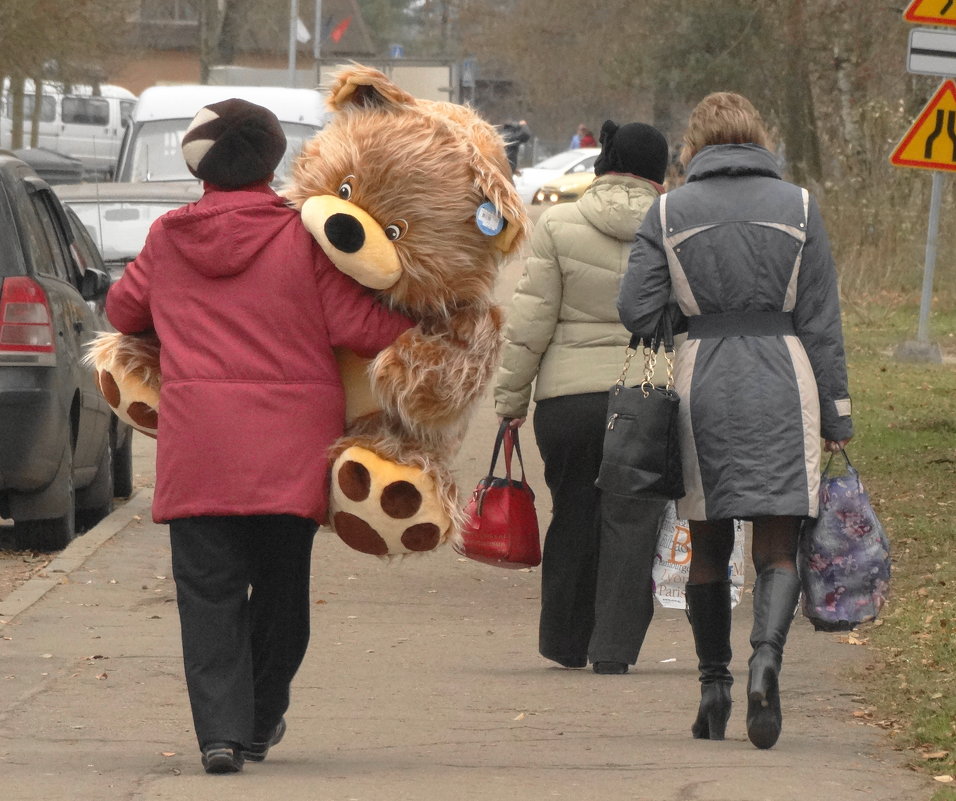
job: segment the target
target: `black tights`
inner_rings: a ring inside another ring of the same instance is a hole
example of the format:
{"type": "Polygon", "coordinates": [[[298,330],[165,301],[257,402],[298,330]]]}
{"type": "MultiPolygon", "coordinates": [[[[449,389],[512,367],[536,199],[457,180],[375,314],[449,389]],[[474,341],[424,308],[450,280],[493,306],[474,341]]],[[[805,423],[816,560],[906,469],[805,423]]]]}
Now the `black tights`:
{"type": "MultiPolygon", "coordinates": [[[[691,540],[691,560],[688,583],[703,584],[727,580],[729,564],[734,542],[733,519],[709,521],[689,521],[691,540]]],[[[792,516],[757,517],[753,521],[752,556],[757,575],[775,567],[796,573],[796,557],[801,518],[792,516]]]]}

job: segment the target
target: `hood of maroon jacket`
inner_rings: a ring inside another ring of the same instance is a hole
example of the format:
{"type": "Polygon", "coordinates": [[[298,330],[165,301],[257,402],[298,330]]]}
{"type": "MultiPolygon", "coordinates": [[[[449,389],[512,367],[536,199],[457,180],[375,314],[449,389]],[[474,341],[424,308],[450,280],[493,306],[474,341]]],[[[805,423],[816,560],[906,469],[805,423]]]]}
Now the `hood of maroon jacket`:
{"type": "Polygon", "coordinates": [[[174,211],[164,216],[162,223],[170,247],[184,263],[201,275],[210,278],[233,276],[246,270],[264,255],[264,251],[271,246],[279,232],[292,222],[291,211],[279,196],[253,189],[230,191],[208,189],[203,199],[174,211]],[[252,204],[249,199],[250,195],[256,199],[252,204]]]}

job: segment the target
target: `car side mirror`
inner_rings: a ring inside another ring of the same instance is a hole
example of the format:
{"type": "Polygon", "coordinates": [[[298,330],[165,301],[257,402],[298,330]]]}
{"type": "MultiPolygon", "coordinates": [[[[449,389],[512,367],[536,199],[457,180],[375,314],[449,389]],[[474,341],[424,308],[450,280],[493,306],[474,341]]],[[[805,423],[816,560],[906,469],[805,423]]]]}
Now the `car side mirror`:
{"type": "Polygon", "coordinates": [[[82,277],[80,289],[81,294],[84,299],[90,301],[96,301],[104,299],[111,285],[111,279],[108,273],[93,267],[87,267],[82,277]]]}

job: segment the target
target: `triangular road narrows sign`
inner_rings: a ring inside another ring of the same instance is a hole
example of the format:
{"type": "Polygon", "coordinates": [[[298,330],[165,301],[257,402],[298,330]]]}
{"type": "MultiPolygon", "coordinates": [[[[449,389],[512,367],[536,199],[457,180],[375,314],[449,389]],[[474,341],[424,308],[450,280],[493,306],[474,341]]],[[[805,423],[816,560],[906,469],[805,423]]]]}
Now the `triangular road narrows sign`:
{"type": "Polygon", "coordinates": [[[956,25],[956,0],[913,0],[904,12],[904,20],[916,23],[925,23],[943,25],[956,25]]]}
{"type": "Polygon", "coordinates": [[[940,170],[956,171],[956,82],[947,79],[939,88],[933,97],[926,105],[913,125],[897,146],[890,158],[891,163],[895,165],[940,170]]]}

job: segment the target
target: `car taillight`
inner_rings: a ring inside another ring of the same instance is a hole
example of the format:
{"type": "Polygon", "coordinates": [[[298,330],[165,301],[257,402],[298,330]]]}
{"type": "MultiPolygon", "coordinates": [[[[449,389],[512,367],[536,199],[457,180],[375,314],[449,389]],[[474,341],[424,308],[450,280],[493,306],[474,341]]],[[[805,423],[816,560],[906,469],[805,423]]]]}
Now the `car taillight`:
{"type": "Polygon", "coordinates": [[[25,364],[49,366],[55,364],[55,339],[49,303],[42,287],[30,277],[18,276],[3,279],[0,295],[0,364],[25,364]]]}

